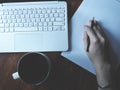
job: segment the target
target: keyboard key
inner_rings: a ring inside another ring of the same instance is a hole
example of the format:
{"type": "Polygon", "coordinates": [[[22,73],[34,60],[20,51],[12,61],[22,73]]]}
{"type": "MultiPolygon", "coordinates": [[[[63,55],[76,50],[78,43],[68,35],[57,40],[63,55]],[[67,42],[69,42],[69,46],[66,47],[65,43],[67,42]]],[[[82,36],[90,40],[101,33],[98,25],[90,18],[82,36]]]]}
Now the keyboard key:
{"type": "Polygon", "coordinates": [[[10,19],[8,19],[8,23],[12,23],[12,20],[10,19]]]}
{"type": "Polygon", "coordinates": [[[18,14],[18,11],[16,9],[14,12],[14,15],[18,14]]]}
{"type": "Polygon", "coordinates": [[[44,8],[42,11],[43,14],[47,12],[46,11],[44,8]]]}
{"type": "Polygon", "coordinates": [[[21,19],[21,22],[24,23],[27,21],[25,19],[21,19]]]}
{"type": "Polygon", "coordinates": [[[39,14],[35,14],[35,18],[39,18],[39,14]]]}
{"type": "Polygon", "coordinates": [[[4,28],[4,32],[9,32],[9,28],[4,28]]]}
{"type": "Polygon", "coordinates": [[[42,12],[40,8],[37,12],[38,14],[42,14],[40,13],[42,12]]]}
{"type": "Polygon", "coordinates": [[[49,28],[48,26],[48,31],[52,31],[53,29],[51,25],[49,28]]]}
{"type": "Polygon", "coordinates": [[[12,19],[12,22],[15,23],[18,21],[16,19],[12,19]]]}
{"type": "Polygon", "coordinates": [[[65,21],[65,19],[63,18],[56,18],[56,21],[59,21],[57,22],[61,21],[65,21]]]}
{"type": "Polygon", "coordinates": [[[52,23],[54,20],[55,22],[55,18],[51,18],[52,23]]]}
{"type": "Polygon", "coordinates": [[[61,17],[64,17],[64,14],[62,13],[58,15],[61,17]]]}
{"type": "Polygon", "coordinates": [[[38,27],[38,31],[43,31],[43,28],[42,27],[38,27]]]}
{"type": "Polygon", "coordinates": [[[18,27],[20,25],[17,23],[15,23],[15,27],[18,27]]]}
{"type": "Polygon", "coordinates": [[[52,9],[52,13],[56,13],[56,10],[54,9],[52,9]]]}
{"type": "Polygon", "coordinates": [[[58,26],[63,26],[64,24],[64,22],[53,22],[53,25],[58,26]]]}
{"type": "Polygon", "coordinates": [[[39,26],[42,26],[44,24],[41,22],[39,22],[39,26]]]}
{"type": "Polygon", "coordinates": [[[40,18],[36,18],[35,20],[38,24],[40,22],[40,18]]]}
{"type": "Polygon", "coordinates": [[[41,18],[41,22],[44,22],[45,20],[45,18],[41,18]]]}
{"type": "Polygon", "coordinates": [[[48,25],[51,26],[52,26],[53,23],[52,22],[48,22],[48,25]]]}
{"type": "Polygon", "coordinates": [[[30,14],[30,18],[34,18],[36,16],[34,14],[30,14]]]}
{"type": "Polygon", "coordinates": [[[9,27],[9,25],[10,24],[6,23],[5,22],[4,27],[9,27]]]}
{"type": "Polygon", "coordinates": [[[20,23],[22,20],[21,19],[17,19],[17,23],[20,23]]]}
{"type": "Polygon", "coordinates": [[[65,29],[65,27],[63,25],[61,28],[61,31],[64,31],[65,29]]]}
{"type": "Polygon", "coordinates": [[[37,27],[18,27],[14,29],[16,32],[27,32],[25,31],[29,32],[34,31],[38,31],[37,27]]]}
{"type": "Polygon", "coordinates": [[[4,18],[3,23],[7,23],[8,21],[9,20],[5,19],[4,18]]]}
{"type": "Polygon", "coordinates": [[[48,25],[46,21],[45,23],[44,21],[43,26],[47,26],[48,25]]]}
{"type": "Polygon", "coordinates": [[[13,11],[11,11],[7,12],[11,15],[13,15],[13,11]]]}
{"type": "Polygon", "coordinates": [[[54,17],[54,14],[52,12],[50,15],[50,18],[54,17]]]}
{"type": "Polygon", "coordinates": [[[0,15],[3,15],[3,11],[1,9],[0,11],[0,15]]]}
{"type": "Polygon", "coordinates": [[[2,23],[0,23],[0,28],[3,28],[4,26],[4,24],[2,23]]]}
{"type": "Polygon", "coordinates": [[[4,28],[0,28],[0,32],[4,32],[4,28]]]}
{"type": "Polygon", "coordinates": [[[14,23],[10,23],[10,27],[14,27],[14,23]]]}
{"type": "Polygon", "coordinates": [[[23,27],[23,23],[19,23],[19,27],[23,27]]]}
{"type": "Polygon", "coordinates": [[[45,16],[42,14],[40,14],[40,18],[43,18],[45,16]]]}
{"type": "Polygon", "coordinates": [[[46,31],[49,29],[47,27],[43,27],[43,30],[46,31]]]}
{"type": "Polygon", "coordinates": [[[36,27],[38,26],[38,22],[37,24],[35,21],[33,26],[36,27]]]}
{"type": "Polygon", "coordinates": [[[29,23],[29,25],[31,28],[34,24],[33,23],[29,23]]]}
{"type": "Polygon", "coordinates": [[[16,18],[19,19],[21,18],[20,15],[16,15],[16,18]]]}
{"type": "Polygon", "coordinates": [[[28,23],[24,23],[24,27],[28,27],[29,26],[28,23]]]}
{"type": "Polygon", "coordinates": [[[51,9],[47,9],[47,13],[51,13],[51,9]]]}
{"type": "Polygon", "coordinates": [[[49,22],[50,20],[50,18],[46,18],[46,22],[49,22]]]}
{"type": "Polygon", "coordinates": [[[28,10],[28,14],[32,14],[32,10],[28,10]]]}
{"type": "Polygon", "coordinates": [[[24,15],[28,13],[27,10],[24,9],[23,12],[24,15]]]}
{"type": "Polygon", "coordinates": [[[45,18],[46,18],[50,15],[47,14],[45,14],[45,18]]]}
{"type": "Polygon", "coordinates": [[[60,26],[54,26],[53,29],[53,31],[60,31],[61,27],[60,29],[60,26]]]}
{"type": "Polygon", "coordinates": [[[2,15],[0,15],[0,19],[2,19],[2,15]]]}
{"type": "Polygon", "coordinates": [[[14,30],[13,26],[12,28],[11,26],[9,29],[10,32],[13,32],[14,30]]]}
{"type": "Polygon", "coordinates": [[[55,12],[54,17],[58,17],[58,15],[60,14],[56,13],[55,12]]]}

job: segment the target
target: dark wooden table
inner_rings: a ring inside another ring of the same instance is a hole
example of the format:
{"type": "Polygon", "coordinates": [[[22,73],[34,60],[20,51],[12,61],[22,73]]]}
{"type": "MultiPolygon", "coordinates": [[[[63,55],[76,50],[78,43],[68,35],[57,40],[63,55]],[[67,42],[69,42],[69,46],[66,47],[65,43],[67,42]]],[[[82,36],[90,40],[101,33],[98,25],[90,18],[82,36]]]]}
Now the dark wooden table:
{"type": "MultiPolygon", "coordinates": [[[[17,64],[17,63],[19,59],[24,53],[8,53],[0,54],[0,90],[97,90],[96,81],[96,77],[79,66],[76,65],[64,58],[65,57],[60,56],[60,52],[47,52],[49,53],[44,53],[49,56],[52,62],[52,71],[50,76],[46,82],[41,85],[37,86],[30,85],[25,83],[20,79],[16,80],[13,80],[11,74],[12,76],[12,73],[16,72],[17,64]]],[[[68,4],[68,9],[69,21],[70,19],[80,4],[81,4],[82,0],[66,0],[68,4]]],[[[9,0],[8,0],[6,1],[11,1],[9,0]]]]}

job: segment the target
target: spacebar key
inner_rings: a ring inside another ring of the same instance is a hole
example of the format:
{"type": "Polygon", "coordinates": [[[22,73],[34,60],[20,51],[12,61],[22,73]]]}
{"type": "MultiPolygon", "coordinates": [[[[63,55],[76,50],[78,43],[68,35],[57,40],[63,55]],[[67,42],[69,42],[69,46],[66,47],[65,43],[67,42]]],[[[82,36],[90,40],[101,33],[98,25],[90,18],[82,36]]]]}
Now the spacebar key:
{"type": "Polygon", "coordinates": [[[14,29],[16,33],[17,32],[31,32],[39,30],[36,28],[38,27],[18,27],[14,29]]]}

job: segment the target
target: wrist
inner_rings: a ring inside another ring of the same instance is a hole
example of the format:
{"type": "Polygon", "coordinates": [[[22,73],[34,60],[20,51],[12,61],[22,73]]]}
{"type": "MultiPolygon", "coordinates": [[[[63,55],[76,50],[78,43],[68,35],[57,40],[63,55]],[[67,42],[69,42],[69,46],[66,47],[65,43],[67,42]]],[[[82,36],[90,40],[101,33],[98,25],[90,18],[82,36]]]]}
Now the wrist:
{"type": "Polygon", "coordinates": [[[93,65],[96,70],[98,69],[99,71],[99,69],[102,70],[103,68],[106,69],[111,69],[111,63],[104,61],[100,61],[98,62],[93,62],[93,65]]]}
{"type": "Polygon", "coordinates": [[[96,75],[97,73],[100,77],[101,76],[111,75],[112,71],[112,67],[111,64],[107,63],[102,63],[104,64],[95,64],[94,66],[96,71],[96,75]]]}
{"type": "Polygon", "coordinates": [[[102,90],[106,89],[107,90],[107,88],[109,88],[113,86],[113,77],[112,73],[113,75],[113,70],[111,64],[107,63],[104,63],[97,66],[97,64],[95,67],[96,71],[96,75],[98,83],[98,88],[100,88],[100,90],[102,90]]]}

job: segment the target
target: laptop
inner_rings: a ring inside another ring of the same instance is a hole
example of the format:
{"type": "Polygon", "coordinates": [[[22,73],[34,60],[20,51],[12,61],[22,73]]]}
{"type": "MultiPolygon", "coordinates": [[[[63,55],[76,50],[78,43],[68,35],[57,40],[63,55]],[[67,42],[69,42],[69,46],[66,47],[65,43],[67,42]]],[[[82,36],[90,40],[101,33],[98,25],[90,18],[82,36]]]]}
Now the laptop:
{"type": "Polygon", "coordinates": [[[68,27],[67,8],[67,3],[64,1],[42,1],[24,2],[10,2],[5,1],[7,2],[1,2],[0,5],[0,51],[1,53],[12,52],[40,52],[59,51],[64,51],[68,50],[68,27]]]}

